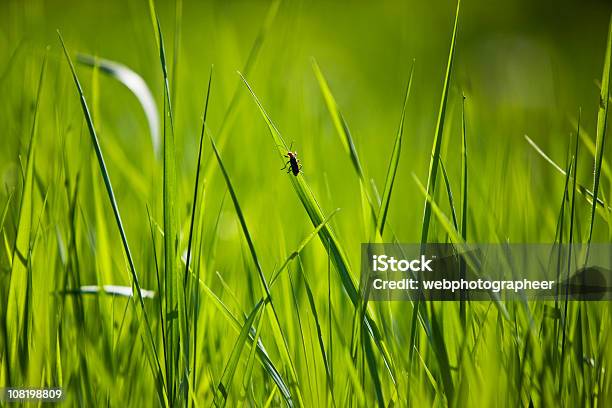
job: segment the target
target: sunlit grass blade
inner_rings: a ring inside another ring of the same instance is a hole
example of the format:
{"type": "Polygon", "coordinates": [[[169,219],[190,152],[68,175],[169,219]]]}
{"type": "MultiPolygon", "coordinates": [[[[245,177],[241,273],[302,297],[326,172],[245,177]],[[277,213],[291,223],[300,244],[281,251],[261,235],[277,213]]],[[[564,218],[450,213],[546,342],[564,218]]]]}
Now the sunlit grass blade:
{"type": "MultiPolygon", "coordinates": [[[[91,285],[85,285],[76,289],[59,291],[58,294],[67,295],[106,295],[133,298],[133,292],[132,287],[117,285],[105,285],[101,286],[91,285]]],[[[140,290],[142,298],[147,298],[151,299],[155,297],[155,292],[151,290],[142,289],[140,290]]]]}
{"type": "Polygon", "coordinates": [[[84,54],[77,54],[77,61],[82,64],[92,67],[98,67],[101,72],[117,80],[129,89],[138,100],[146,116],[149,127],[153,149],[157,157],[160,147],[160,135],[158,109],[154,98],[148,86],[142,77],[134,71],[122,64],[113,61],[84,54]]]}
{"type": "Polygon", "coordinates": [[[406,108],[412,85],[414,69],[414,61],[413,61],[405,94],[400,121],[392,153],[387,172],[383,194],[381,199],[381,203],[377,219],[377,229],[382,237],[387,216],[392,192],[400,157],[402,141],[404,129],[404,124],[406,108]]]}
{"type": "MultiPolygon", "coordinates": [[[[437,121],[428,175],[427,186],[426,191],[428,195],[432,196],[435,189],[437,178],[438,167],[440,160],[440,154],[442,143],[442,139],[444,131],[444,124],[453,63],[455,51],[461,0],[458,0],[456,11],[453,31],[448,58],[443,88],[437,121]]],[[[428,235],[431,215],[431,206],[429,200],[425,200],[424,212],[422,226],[421,243],[426,243],[428,239],[428,235]]]]}

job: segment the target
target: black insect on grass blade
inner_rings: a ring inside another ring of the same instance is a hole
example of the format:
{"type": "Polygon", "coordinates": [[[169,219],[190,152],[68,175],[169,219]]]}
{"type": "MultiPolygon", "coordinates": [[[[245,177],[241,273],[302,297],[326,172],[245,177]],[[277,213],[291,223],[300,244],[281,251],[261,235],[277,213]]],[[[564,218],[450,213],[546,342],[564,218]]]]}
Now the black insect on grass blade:
{"type": "MultiPolygon", "coordinates": [[[[319,233],[320,240],[326,246],[339,274],[344,288],[353,304],[357,308],[361,301],[353,279],[349,263],[344,251],[330,226],[327,223],[319,233]]],[[[298,176],[289,178],[314,227],[323,223],[325,218],[321,208],[312,191],[304,178],[303,174],[298,174],[298,176]]],[[[245,85],[250,92],[260,112],[277,147],[280,160],[283,161],[288,147],[282,136],[263,107],[247,80],[239,73],[245,85]]],[[[371,318],[366,312],[364,323],[369,334],[373,339],[380,352],[393,383],[396,384],[394,365],[380,332],[375,322],[371,318]]],[[[371,375],[377,375],[376,371],[371,375]]]]}
{"type": "Polygon", "coordinates": [[[377,229],[382,237],[387,216],[392,192],[400,157],[402,141],[404,129],[404,124],[406,108],[412,85],[414,69],[414,61],[413,61],[405,93],[401,116],[391,158],[389,164],[383,193],[380,207],[377,219],[377,229]]]}
{"type": "MultiPolygon", "coordinates": [[[[600,186],[600,179],[607,129],[607,122],[610,92],[609,94],[609,88],[612,52],[612,17],[611,15],[608,30],[607,43],[606,47],[603,71],[602,76],[597,123],[596,144],[596,159],[594,168],[593,199],[592,209],[590,219],[589,232],[587,241],[587,245],[591,244],[596,211],[598,194],[600,186]]],[[[589,246],[587,246],[587,253],[585,257],[585,265],[588,260],[589,250],[589,246]]]]}
{"type": "Polygon", "coordinates": [[[238,217],[243,234],[247,242],[250,254],[257,270],[265,302],[265,305],[269,305],[272,312],[269,320],[271,324],[273,333],[284,360],[290,370],[293,383],[293,388],[298,402],[301,406],[302,399],[297,378],[297,371],[291,358],[286,340],[282,330],[278,316],[271,296],[269,287],[261,266],[259,262],[257,254],[239,202],[228,174],[225,168],[213,138],[210,136],[211,145],[216,158],[224,178],[238,217]]]}
{"type": "MultiPolygon", "coordinates": [[[[452,36],[443,88],[437,121],[431,158],[428,175],[427,188],[426,190],[428,195],[432,195],[435,190],[436,181],[444,128],[444,123],[453,62],[454,58],[459,18],[461,0],[458,0],[457,5],[452,36]]],[[[429,200],[425,200],[424,212],[422,225],[421,244],[427,243],[431,214],[431,206],[429,200]]]]}

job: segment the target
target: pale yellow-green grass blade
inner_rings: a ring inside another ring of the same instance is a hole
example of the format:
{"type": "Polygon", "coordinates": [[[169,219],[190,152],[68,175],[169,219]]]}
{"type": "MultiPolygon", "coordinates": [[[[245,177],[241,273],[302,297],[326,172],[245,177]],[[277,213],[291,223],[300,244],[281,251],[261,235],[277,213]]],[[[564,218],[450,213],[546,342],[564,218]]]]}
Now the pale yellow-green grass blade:
{"type": "Polygon", "coordinates": [[[117,62],[84,54],[77,54],[77,61],[82,64],[91,67],[97,67],[101,72],[118,81],[130,90],[139,102],[145,114],[149,128],[152,146],[157,157],[161,147],[158,110],[155,100],[148,85],[140,75],[126,66],[117,62]]]}

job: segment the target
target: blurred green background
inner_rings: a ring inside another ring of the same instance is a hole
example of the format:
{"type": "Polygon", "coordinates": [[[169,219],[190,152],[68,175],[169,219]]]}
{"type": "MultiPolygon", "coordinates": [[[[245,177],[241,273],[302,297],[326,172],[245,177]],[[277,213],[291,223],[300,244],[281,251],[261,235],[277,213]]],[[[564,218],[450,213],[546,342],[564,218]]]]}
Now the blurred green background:
{"type": "MultiPolygon", "coordinates": [[[[277,157],[276,146],[256,106],[236,71],[242,71],[287,142],[299,153],[306,179],[326,214],[340,207],[331,223],[357,272],[361,245],[372,237],[363,219],[359,180],[334,128],[311,65],[312,57],[319,63],[349,127],[366,174],[382,195],[410,70],[414,62],[414,80],[407,106],[402,150],[384,238],[413,243],[420,241],[424,199],[411,174],[426,182],[457,3],[438,1],[283,1],[265,31],[269,1],[156,2],[166,47],[174,118],[178,188],[173,199],[179,215],[181,254],[187,246],[202,113],[210,67],[215,65],[207,126],[215,140],[224,139],[221,153],[267,277],[313,228],[277,157]],[[233,96],[237,102],[227,115],[233,96]],[[252,66],[244,72],[250,54],[252,66]]],[[[122,63],[143,77],[152,92],[162,119],[163,83],[154,30],[147,1],[1,1],[0,10],[0,210],[7,204],[6,220],[0,228],[4,249],[0,254],[3,314],[14,257],[13,248],[19,226],[19,205],[40,70],[46,51],[48,59],[35,138],[33,236],[39,221],[40,236],[29,272],[34,312],[50,318],[34,318],[28,340],[32,357],[18,368],[2,352],[3,378],[33,378],[45,368],[51,386],[63,371],[65,386],[84,401],[90,398],[79,381],[94,383],[96,402],[119,406],[122,397],[155,396],[149,363],[144,357],[130,361],[130,343],[142,347],[137,327],[119,336],[99,327],[122,319],[85,301],[91,322],[81,322],[68,311],[58,316],[59,299],[48,292],[77,285],[64,275],[71,258],[78,261],[81,285],[131,285],[125,259],[74,86],[56,31],[60,31],[72,56],[81,53],[122,63]],[[99,331],[115,339],[117,348],[89,361],[90,356],[101,351],[99,331]],[[87,367],[103,366],[101,379],[75,380],[87,367]],[[109,242],[107,252],[100,253],[101,230],[109,242]],[[62,254],[72,237],[76,241],[74,253],[62,254]],[[71,350],[76,338],[84,351],[71,350]],[[65,360],[59,369],[55,352],[65,360]],[[134,372],[144,378],[136,387],[134,372]],[[76,215],[71,211],[74,192],[76,215]]],[[[580,108],[583,134],[594,143],[611,4],[607,1],[464,1],[461,8],[441,155],[456,200],[460,200],[462,94],[466,95],[465,106],[469,177],[468,242],[555,242],[565,179],[526,142],[526,134],[563,168],[568,165],[580,108]]],[[[116,80],[80,64],[76,69],[89,102],[143,288],[157,289],[147,205],[158,224],[162,225],[162,159],[155,154],[145,114],[135,96],[116,80]]],[[[201,279],[233,310],[248,313],[259,297],[256,275],[224,181],[208,142],[204,141],[200,230],[195,233],[205,250],[196,250],[201,279]]],[[[317,352],[316,333],[296,329],[293,301],[307,309],[309,303],[299,280],[280,285],[276,298],[307,406],[324,402],[325,374],[317,352]]],[[[381,367],[386,397],[399,403],[445,403],[438,379],[442,374],[424,336],[419,343],[425,370],[413,367],[400,357],[409,333],[412,305],[396,304],[391,307],[407,318],[383,334],[405,375],[399,384],[419,378],[420,390],[413,395],[397,395],[381,367]]],[[[336,347],[347,350],[353,310],[337,279],[328,298],[326,247],[314,238],[299,259],[312,285],[322,327],[329,327],[327,301],[336,307],[329,339],[338,337],[336,347]]],[[[194,393],[208,405],[233,347],[227,325],[203,299],[201,322],[202,365],[194,393]]],[[[469,315],[477,326],[489,319],[491,346],[507,340],[504,355],[484,366],[474,365],[474,382],[508,367],[508,357],[530,348],[495,330],[527,330],[531,317],[544,325],[546,315],[540,305],[530,312],[515,311],[514,322],[499,324],[481,303],[469,315]]],[[[554,373],[559,363],[546,360],[553,341],[543,335],[533,357],[515,378],[537,378],[537,385],[517,393],[515,403],[573,401],[556,388],[554,373]]],[[[572,314],[574,324],[583,325],[585,313],[604,326],[598,333],[593,325],[584,330],[593,350],[601,350],[609,336],[609,304],[572,314]]],[[[581,195],[577,196],[575,241],[587,239],[591,205],[581,195]]],[[[593,186],[593,155],[581,144],[577,180],[585,186],[593,186]]],[[[340,352],[333,356],[338,371],[336,403],[343,405],[348,363],[340,352]]],[[[271,386],[260,368],[253,373],[258,385],[252,397],[257,406],[265,404],[271,386]]],[[[609,242],[612,232],[609,215],[596,217],[593,241],[609,242]]],[[[456,306],[437,306],[448,337],[457,329],[456,306]]],[[[447,215],[451,212],[440,177],[435,197],[447,215]]],[[[434,220],[428,237],[435,242],[450,239],[434,220]]],[[[611,203],[610,179],[603,177],[599,197],[611,203]]],[[[365,376],[365,402],[374,402],[370,380],[365,376]]],[[[516,384],[509,374],[501,394],[516,391],[516,384]]],[[[493,385],[482,396],[484,403],[496,401],[493,385]]],[[[452,359],[463,342],[448,342],[452,359]]],[[[363,378],[369,367],[356,365],[356,378],[363,378]]],[[[471,344],[477,336],[456,332],[471,344]]],[[[453,371],[459,389],[461,366],[453,371]]],[[[603,400],[576,397],[583,403],[603,400]]],[[[604,159],[612,147],[606,143],[604,159]]]]}

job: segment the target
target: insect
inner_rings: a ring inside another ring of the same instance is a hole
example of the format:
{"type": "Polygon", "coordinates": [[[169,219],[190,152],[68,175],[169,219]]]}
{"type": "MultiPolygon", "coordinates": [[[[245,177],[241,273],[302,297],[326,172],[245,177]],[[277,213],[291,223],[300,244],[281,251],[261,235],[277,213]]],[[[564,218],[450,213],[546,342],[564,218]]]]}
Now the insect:
{"type": "Polygon", "coordinates": [[[288,160],[285,165],[281,170],[287,169],[287,173],[292,173],[295,177],[301,172],[302,166],[300,161],[297,157],[297,151],[291,151],[292,143],[290,148],[285,156],[288,160]]]}

